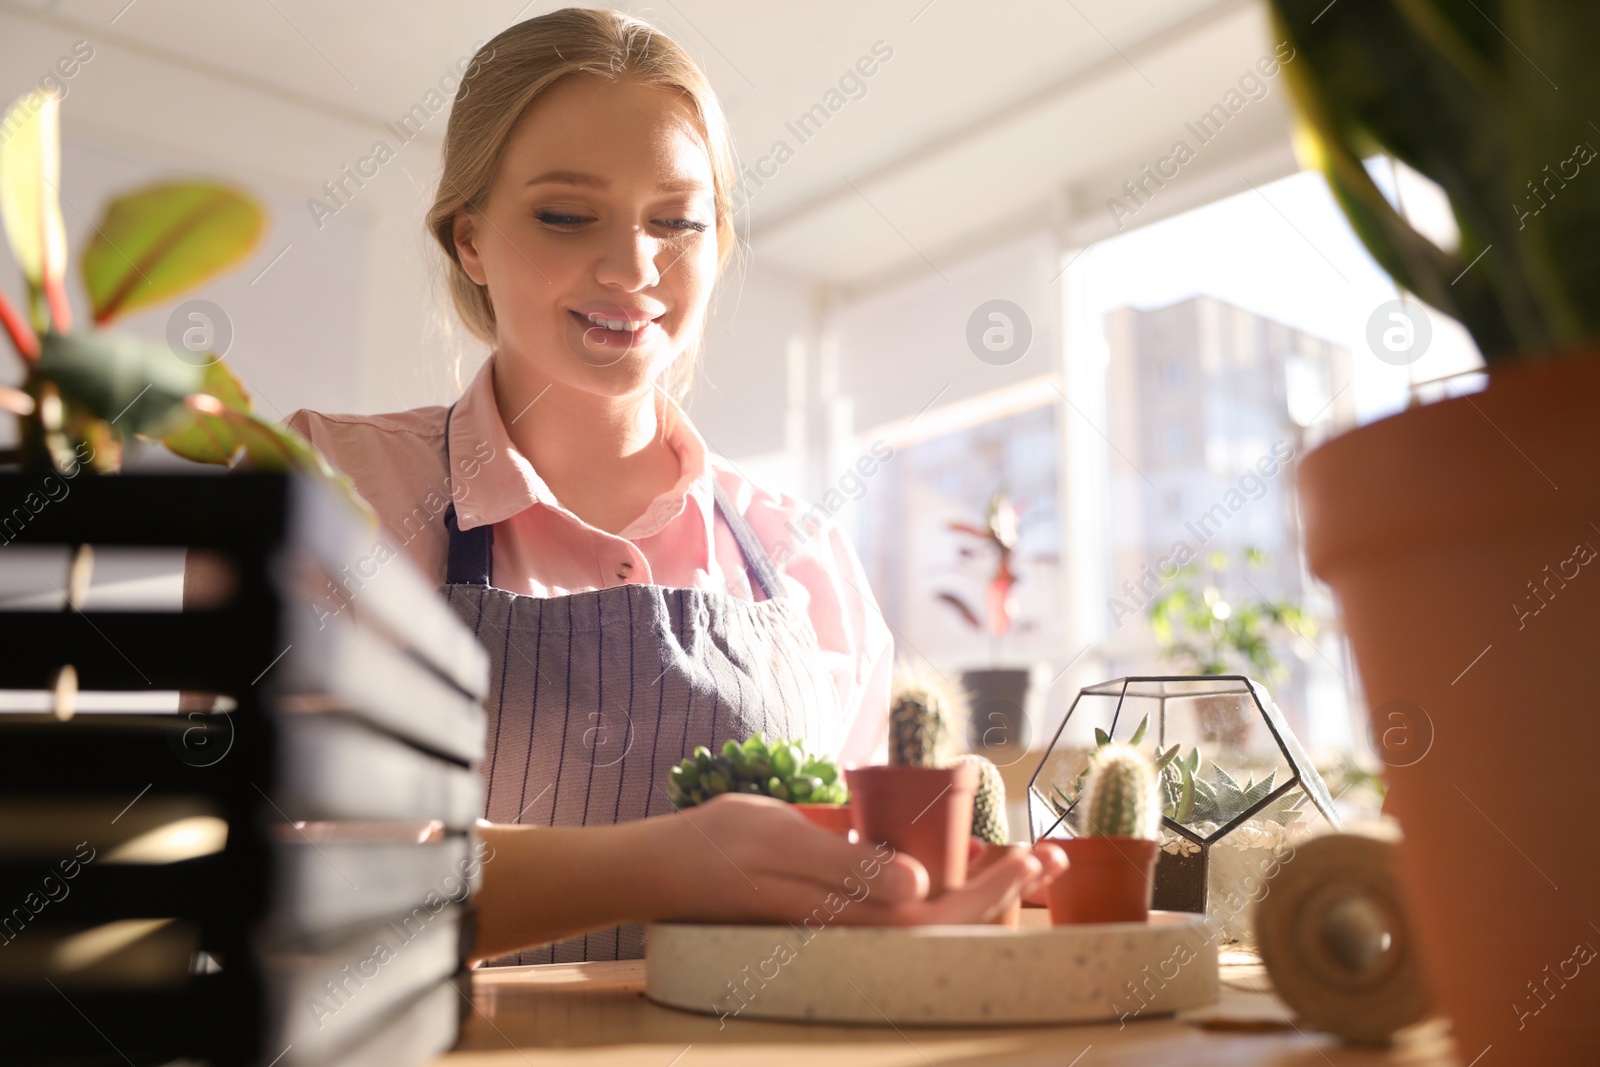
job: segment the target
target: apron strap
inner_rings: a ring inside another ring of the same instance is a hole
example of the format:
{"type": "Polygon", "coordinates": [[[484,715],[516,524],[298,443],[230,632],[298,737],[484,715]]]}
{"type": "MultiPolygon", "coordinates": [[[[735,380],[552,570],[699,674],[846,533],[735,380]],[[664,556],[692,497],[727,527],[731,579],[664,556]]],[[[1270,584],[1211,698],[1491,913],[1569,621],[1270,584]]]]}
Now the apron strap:
{"type": "MultiPolygon", "coordinates": [[[[444,522],[448,537],[446,584],[492,586],[492,560],[493,524],[483,524],[465,532],[460,529],[453,499],[444,512],[444,522]]],[[[447,411],[445,426],[445,455],[448,475],[450,470],[449,434],[454,407],[453,403],[447,411]]]]}
{"type": "MultiPolygon", "coordinates": [[[[448,537],[446,584],[492,586],[493,547],[493,524],[484,524],[465,531],[460,529],[453,500],[446,508],[443,518],[448,537]]],[[[715,501],[715,510],[729,526],[744,559],[747,572],[767,600],[784,595],[784,590],[772,561],[747,521],[736,509],[713,473],[711,477],[715,501]]],[[[455,404],[447,410],[445,426],[445,455],[448,474],[450,461],[449,445],[451,420],[455,404]]]]}
{"type": "Polygon", "coordinates": [[[745,560],[747,571],[766,599],[772,599],[783,595],[783,588],[770,558],[745,518],[737,510],[712,471],[711,476],[717,512],[721,514],[733,533],[745,560]]]}

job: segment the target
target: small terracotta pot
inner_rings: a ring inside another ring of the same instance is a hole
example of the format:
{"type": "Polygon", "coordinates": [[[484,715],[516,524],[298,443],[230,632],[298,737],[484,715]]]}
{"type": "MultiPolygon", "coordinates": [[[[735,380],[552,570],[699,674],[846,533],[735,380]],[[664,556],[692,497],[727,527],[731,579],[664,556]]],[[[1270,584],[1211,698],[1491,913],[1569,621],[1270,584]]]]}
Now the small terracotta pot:
{"type": "Polygon", "coordinates": [[[860,842],[870,844],[886,842],[897,852],[903,852],[918,860],[928,870],[930,899],[965,883],[972,817],[972,804],[979,772],[971,763],[947,768],[876,766],[846,769],[845,773],[860,842]]]}
{"type": "MultiPolygon", "coordinates": [[[[1000,844],[984,843],[982,851],[969,864],[968,874],[975,876],[1007,856],[1024,854],[1029,851],[1029,846],[1022,844],[1000,844]]],[[[1018,928],[1020,924],[1022,902],[1020,897],[989,922],[996,925],[1018,928]]]]}
{"type": "Polygon", "coordinates": [[[1154,871],[1160,853],[1158,842],[1140,838],[1099,836],[1055,840],[1067,853],[1069,867],[1047,888],[1052,925],[1121,922],[1143,922],[1147,920],[1154,888],[1154,871]]]}
{"type": "Polygon", "coordinates": [[[848,838],[853,828],[853,813],[849,805],[801,803],[792,805],[815,826],[848,838]]]}

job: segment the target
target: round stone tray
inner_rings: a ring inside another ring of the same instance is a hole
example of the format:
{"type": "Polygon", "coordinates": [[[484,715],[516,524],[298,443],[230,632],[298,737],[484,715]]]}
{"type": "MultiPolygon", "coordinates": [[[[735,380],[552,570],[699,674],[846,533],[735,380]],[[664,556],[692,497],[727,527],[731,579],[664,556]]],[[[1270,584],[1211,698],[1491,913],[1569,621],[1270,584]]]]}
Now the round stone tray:
{"type": "Polygon", "coordinates": [[[1154,912],[1148,923],[1006,927],[995,926],[849,927],[651,924],[646,932],[646,996],[670,1007],[720,1016],[876,1024],[983,1025],[1086,1022],[1164,1014],[1212,1003],[1218,995],[1217,946],[1201,914],[1154,912]]]}

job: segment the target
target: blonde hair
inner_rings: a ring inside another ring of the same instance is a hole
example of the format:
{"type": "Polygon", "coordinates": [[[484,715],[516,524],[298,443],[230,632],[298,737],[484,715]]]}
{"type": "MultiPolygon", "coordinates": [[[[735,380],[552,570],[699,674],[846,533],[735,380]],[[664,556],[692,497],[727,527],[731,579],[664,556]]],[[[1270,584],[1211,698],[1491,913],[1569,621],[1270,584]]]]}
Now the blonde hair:
{"type": "MultiPolygon", "coordinates": [[[[719,278],[736,247],[732,198],[738,170],[728,125],[708,80],[689,55],[676,43],[639,18],[609,9],[566,8],[512,25],[478,50],[463,77],[448,120],[439,185],[426,225],[447,256],[448,290],[455,310],[470,332],[492,346],[496,343],[496,316],[486,287],[476,284],[461,266],[454,243],[453,219],[460,210],[477,210],[497,172],[513,128],[532,103],[560,79],[577,74],[597,75],[616,81],[625,77],[681,93],[695,112],[708,151],[713,177],[719,278]]],[[[685,398],[704,337],[697,337],[664,376],[663,388],[676,402],[685,398]]]]}

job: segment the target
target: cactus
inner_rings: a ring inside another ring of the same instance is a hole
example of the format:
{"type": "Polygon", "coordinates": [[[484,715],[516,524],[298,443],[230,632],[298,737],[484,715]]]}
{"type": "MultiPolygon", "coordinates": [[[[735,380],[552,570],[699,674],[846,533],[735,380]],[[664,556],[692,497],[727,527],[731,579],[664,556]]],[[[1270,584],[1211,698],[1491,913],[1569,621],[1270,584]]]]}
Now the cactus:
{"type": "Polygon", "coordinates": [[[902,664],[897,670],[890,716],[889,762],[894,765],[932,767],[948,765],[951,755],[952,734],[958,717],[958,696],[949,684],[929,669],[902,664]]]}
{"type": "MultiPolygon", "coordinates": [[[[1259,783],[1251,777],[1241,785],[1221,766],[1212,762],[1216,780],[1213,784],[1200,776],[1201,755],[1197,747],[1184,756],[1176,744],[1164,750],[1157,747],[1153,768],[1157,775],[1163,816],[1186,826],[1207,822],[1225,825],[1269,795],[1275,787],[1276,770],[1272,771],[1259,783]]],[[[1078,777],[1075,796],[1057,785],[1048,800],[1058,816],[1070,819],[1086,794],[1085,781],[1094,765],[1094,759],[1112,743],[1108,734],[1098,727],[1094,730],[1096,755],[1078,777]]],[[[1304,814],[1302,806],[1308,796],[1303,792],[1284,796],[1256,813],[1254,817],[1287,826],[1304,814]]],[[[1148,719],[1145,715],[1126,744],[1130,747],[1139,745],[1147,731],[1148,719]]]]}
{"type": "Polygon", "coordinates": [[[952,761],[954,766],[970,763],[978,769],[979,775],[977,790],[974,797],[972,834],[989,844],[1007,844],[1009,840],[1009,828],[1005,805],[1006,796],[1004,783],[999,770],[993,762],[981,755],[965,754],[952,761]]]}
{"type": "Polygon", "coordinates": [[[703,803],[717,794],[732,792],[766,795],[793,803],[847,804],[849,795],[836,764],[830,758],[807,752],[803,740],[769,740],[759,732],[742,743],[729,739],[716,756],[702,745],[669,772],[667,792],[674,807],[680,809],[703,803]]]}
{"type": "Polygon", "coordinates": [[[1091,836],[1109,836],[1156,839],[1160,829],[1161,807],[1154,764],[1143,754],[1132,746],[1115,743],[1102,746],[1092,763],[1085,791],[1086,833],[1091,836]]]}

